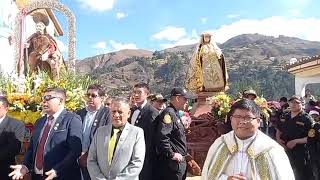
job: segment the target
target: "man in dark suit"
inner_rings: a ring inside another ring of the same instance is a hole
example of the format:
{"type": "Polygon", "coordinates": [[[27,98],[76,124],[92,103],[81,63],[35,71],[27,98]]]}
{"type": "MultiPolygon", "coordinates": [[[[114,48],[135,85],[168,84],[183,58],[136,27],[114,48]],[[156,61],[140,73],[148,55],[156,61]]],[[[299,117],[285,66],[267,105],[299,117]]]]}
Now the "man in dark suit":
{"type": "Polygon", "coordinates": [[[139,176],[139,180],[149,180],[154,178],[152,178],[153,172],[153,163],[155,160],[156,153],[155,152],[155,148],[153,142],[153,137],[155,130],[155,126],[154,121],[157,116],[158,116],[158,112],[152,105],[148,103],[147,99],[150,93],[150,91],[148,85],[144,83],[140,83],[135,85],[133,90],[132,92],[132,96],[133,100],[137,107],[137,108],[133,109],[131,115],[130,119],[130,123],[143,129],[144,133],[145,140],[146,146],[146,153],[143,168],[139,176]]]}
{"type": "Polygon", "coordinates": [[[0,96],[0,179],[3,180],[9,180],[8,174],[10,173],[10,165],[15,164],[15,156],[19,154],[21,148],[21,144],[23,140],[25,128],[23,123],[22,122],[15,119],[7,116],[8,109],[9,103],[6,97],[0,96]]]}
{"type": "Polygon", "coordinates": [[[80,165],[83,179],[86,180],[90,180],[90,176],[87,169],[87,161],[88,151],[93,138],[96,131],[98,127],[107,125],[111,125],[111,113],[109,108],[104,106],[103,104],[105,93],[101,85],[96,84],[88,86],[86,96],[86,101],[87,107],[80,110],[76,113],[81,116],[82,124],[82,153],[79,160],[80,165]]]}
{"type": "Polygon", "coordinates": [[[44,116],[37,120],[35,124],[29,147],[24,157],[24,160],[21,165],[15,165],[10,167],[14,170],[8,175],[15,179],[21,179],[29,172],[32,176],[32,180],[42,180],[44,179],[49,180],[53,179],[64,180],[80,180],[81,178],[79,165],[77,161],[81,153],[81,143],[82,135],[81,130],[82,126],[81,121],[79,116],[73,113],[66,111],[64,107],[66,98],[66,93],[64,89],[58,88],[48,88],[44,93],[42,107],[45,114],[44,116]]]}

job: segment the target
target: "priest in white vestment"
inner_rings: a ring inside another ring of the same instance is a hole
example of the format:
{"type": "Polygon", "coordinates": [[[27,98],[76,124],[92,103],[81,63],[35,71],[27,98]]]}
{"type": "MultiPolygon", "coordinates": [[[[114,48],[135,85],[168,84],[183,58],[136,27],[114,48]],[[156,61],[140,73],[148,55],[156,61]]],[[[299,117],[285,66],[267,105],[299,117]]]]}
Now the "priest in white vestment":
{"type": "Polygon", "coordinates": [[[295,178],[288,158],[283,148],[279,144],[257,129],[260,124],[260,108],[254,103],[256,102],[247,99],[243,99],[234,104],[231,109],[231,123],[233,131],[219,137],[211,146],[208,152],[202,173],[201,179],[204,180],[294,180],[295,178]]]}

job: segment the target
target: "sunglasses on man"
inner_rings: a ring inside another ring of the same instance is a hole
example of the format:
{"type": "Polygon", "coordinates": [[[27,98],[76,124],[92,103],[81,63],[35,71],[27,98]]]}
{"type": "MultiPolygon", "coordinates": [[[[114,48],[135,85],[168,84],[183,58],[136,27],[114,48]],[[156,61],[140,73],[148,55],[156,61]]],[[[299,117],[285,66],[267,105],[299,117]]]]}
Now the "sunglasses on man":
{"type": "Polygon", "coordinates": [[[59,97],[50,95],[46,95],[42,97],[42,100],[45,101],[50,101],[52,99],[57,98],[61,100],[63,98],[59,97]]]}

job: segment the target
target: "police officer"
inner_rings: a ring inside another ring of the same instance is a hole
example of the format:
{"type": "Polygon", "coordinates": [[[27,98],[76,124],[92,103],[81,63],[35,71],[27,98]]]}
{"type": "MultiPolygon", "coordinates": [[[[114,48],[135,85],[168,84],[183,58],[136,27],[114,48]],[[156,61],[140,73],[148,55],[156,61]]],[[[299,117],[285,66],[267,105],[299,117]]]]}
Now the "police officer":
{"type": "Polygon", "coordinates": [[[310,179],[312,175],[312,172],[308,163],[308,157],[306,145],[308,136],[308,132],[311,128],[313,123],[313,119],[308,114],[303,111],[303,101],[301,97],[297,96],[292,96],[289,101],[290,112],[285,114],[281,117],[278,125],[277,126],[276,140],[285,148],[297,180],[306,179],[310,179]]]}
{"type": "Polygon", "coordinates": [[[185,130],[178,113],[179,110],[185,110],[186,108],[188,99],[191,97],[186,91],[180,88],[174,88],[171,92],[170,105],[162,111],[160,115],[157,117],[156,122],[158,122],[155,143],[156,141],[157,157],[158,173],[156,178],[160,180],[184,180],[186,177],[186,162],[185,157],[187,154],[187,145],[186,141],[185,130]]]}
{"type": "Polygon", "coordinates": [[[319,155],[320,149],[320,123],[315,123],[308,133],[308,150],[310,157],[310,163],[312,167],[313,176],[314,180],[320,180],[320,153],[319,155]]]}

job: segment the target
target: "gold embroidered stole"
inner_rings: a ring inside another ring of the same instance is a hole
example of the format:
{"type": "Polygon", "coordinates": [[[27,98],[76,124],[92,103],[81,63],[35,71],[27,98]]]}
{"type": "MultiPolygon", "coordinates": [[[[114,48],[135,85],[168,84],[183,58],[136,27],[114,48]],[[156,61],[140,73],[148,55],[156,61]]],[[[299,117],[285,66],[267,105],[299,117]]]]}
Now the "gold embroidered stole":
{"type": "MultiPolygon", "coordinates": [[[[252,145],[252,143],[247,150],[247,154],[249,158],[249,161],[251,165],[252,177],[252,179],[255,179],[257,169],[259,176],[261,180],[270,180],[272,179],[270,171],[270,166],[268,162],[267,155],[269,151],[271,148],[268,149],[256,155],[254,155],[254,151],[252,145]]],[[[213,165],[210,171],[210,174],[208,180],[212,180],[217,179],[227,166],[232,156],[237,152],[238,152],[238,148],[237,145],[232,146],[231,150],[229,150],[224,138],[223,139],[223,143],[219,146],[216,160],[215,160],[213,165]]]]}

